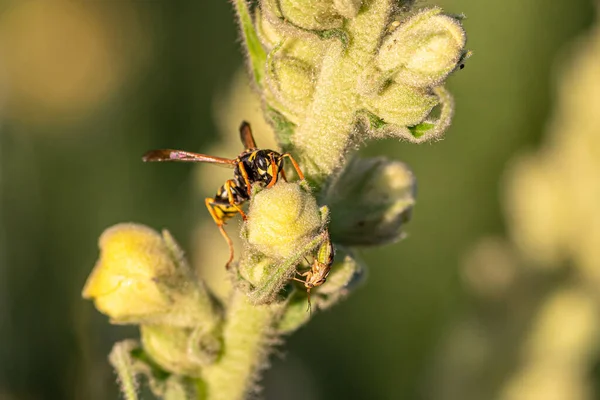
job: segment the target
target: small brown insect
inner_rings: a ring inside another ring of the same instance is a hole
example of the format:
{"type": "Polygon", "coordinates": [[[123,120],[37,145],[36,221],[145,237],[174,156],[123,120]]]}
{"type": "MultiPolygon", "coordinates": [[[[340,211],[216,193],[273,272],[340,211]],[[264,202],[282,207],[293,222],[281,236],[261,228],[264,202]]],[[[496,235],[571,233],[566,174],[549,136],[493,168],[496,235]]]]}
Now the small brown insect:
{"type": "Polygon", "coordinates": [[[334,248],[329,238],[329,234],[327,232],[326,238],[320,246],[311,266],[311,269],[303,273],[298,273],[299,276],[304,277],[304,280],[295,277],[292,279],[303,283],[307,291],[308,303],[308,311],[311,311],[310,290],[319,286],[326,282],[326,279],[330,272],[334,258],[334,248]]]}

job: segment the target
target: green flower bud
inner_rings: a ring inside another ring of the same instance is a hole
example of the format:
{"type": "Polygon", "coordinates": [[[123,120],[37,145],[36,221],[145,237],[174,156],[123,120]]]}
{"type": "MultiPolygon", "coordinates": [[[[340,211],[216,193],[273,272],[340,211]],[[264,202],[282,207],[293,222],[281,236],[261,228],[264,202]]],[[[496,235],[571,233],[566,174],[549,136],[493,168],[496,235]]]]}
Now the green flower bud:
{"type": "Polygon", "coordinates": [[[282,55],[295,58],[313,66],[319,65],[324,52],[328,44],[319,38],[312,35],[304,35],[298,36],[291,34],[289,27],[277,20],[275,24],[273,20],[268,18],[263,11],[257,8],[256,15],[256,33],[264,48],[269,51],[273,50],[276,46],[281,45],[282,49],[280,51],[282,55]]]}
{"type": "Polygon", "coordinates": [[[276,300],[281,289],[295,272],[295,267],[321,243],[329,237],[325,227],[328,220],[328,211],[326,207],[319,209],[312,194],[297,183],[280,182],[272,188],[260,191],[252,197],[247,220],[243,228],[242,234],[246,242],[246,248],[238,268],[240,280],[236,286],[247,294],[251,303],[256,304],[271,303],[276,300]]]}
{"type": "Polygon", "coordinates": [[[245,224],[247,243],[255,250],[271,258],[283,260],[290,257],[297,253],[318,234],[322,226],[321,214],[313,195],[296,183],[279,182],[272,188],[260,191],[254,195],[250,203],[248,218],[245,224]]]}
{"type": "MultiPolygon", "coordinates": [[[[282,46],[279,56],[287,56],[304,63],[306,68],[309,68],[312,75],[315,75],[321,62],[327,47],[327,41],[316,40],[312,37],[301,37],[303,38],[286,39],[282,46]]],[[[316,75],[312,77],[316,80],[316,75]]],[[[316,82],[312,82],[312,87],[316,82]]]]}
{"type": "Polygon", "coordinates": [[[333,5],[333,0],[269,0],[263,2],[263,7],[269,7],[272,12],[287,21],[301,28],[309,30],[327,30],[342,27],[343,19],[337,12],[333,5]]]}
{"type": "Polygon", "coordinates": [[[346,18],[350,19],[356,17],[362,5],[363,1],[361,0],[334,0],[333,2],[336,11],[341,15],[346,18]]]}
{"type": "Polygon", "coordinates": [[[364,102],[368,110],[376,115],[386,123],[394,124],[400,126],[406,126],[415,125],[423,121],[429,114],[433,107],[437,105],[439,101],[438,97],[425,91],[413,88],[408,86],[395,83],[391,83],[381,94],[371,97],[365,97],[364,102]]]}
{"type": "Polygon", "coordinates": [[[298,59],[290,57],[273,57],[272,59],[268,59],[268,63],[266,76],[266,80],[269,90],[281,107],[280,108],[286,109],[287,113],[291,113],[295,116],[294,120],[298,120],[302,118],[307,107],[311,101],[314,88],[314,71],[311,66],[298,59]]]}
{"type": "Polygon", "coordinates": [[[200,398],[197,381],[187,376],[177,375],[171,375],[163,382],[160,388],[157,388],[150,385],[153,393],[157,398],[168,400],[176,399],[187,400],[197,399],[200,398]]]}
{"type": "Polygon", "coordinates": [[[365,96],[374,96],[380,93],[390,81],[392,76],[391,72],[382,72],[374,64],[369,64],[362,72],[359,76],[358,79],[356,88],[358,93],[365,96]]]}
{"type": "Polygon", "coordinates": [[[384,158],[353,159],[328,191],[326,201],[330,206],[332,211],[330,227],[330,232],[334,242],[349,246],[356,245],[376,245],[396,241],[402,237],[401,227],[409,220],[415,200],[416,182],[413,174],[404,163],[394,161],[390,161],[384,158]]]}
{"type": "MultiPolygon", "coordinates": [[[[120,384],[123,398],[128,399],[138,399],[139,385],[139,378],[144,377],[152,393],[156,398],[167,399],[195,399],[199,397],[196,391],[197,385],[190,376],[166,373],[163,367],[157,364],[155,360],[142,348],[139,342],[132,340],[125,340],[115,344],[109,356],[109,361],[114,368],[118,376],[118,380],[120,384]]],[[[197,369],[191,373],[197,375],[198,371],[197,369]]]]}
{"type": "Polygon", "coordinates": [[[264,277],[271,275],[274,267],[273,261],[269,258],[251,251],[249,252],[245,252],[241,260],[238,268],[241,278],[251,285],[245,290],[246,292],[250,292],[253,287],[260,286],[264,277]],[[249,254],[249,258],[245,256],[249,254]]]}
{"type": "Polygon", "coordinates": [[[265,49],[269,51],[282,41],[284,37],[268,18],[266,18],[264,14],[259,7],[255,12],[255,23],[256,33],[261,43],[265,49]]]}
{"type": "Polygon", "coordinates": [[[162,369],[173,373],[196,377],[200,375],[200,368],[215,361],[219,353],[221,345],[218,337],[214,334],[205,332],[201,329],[183,328],[161,325],[140,325],[141,338],[144,350],[162,369]]]}
{"type": "Polygon", "coordinates": [[[418,87],[427,87],[439,85],[455,67],[465,52],[466,35],[459,21],[449,16],[441,14],[441,9],[437,8],[424,10],[405,21],[384,40],[376,57],[377,67],[383,71],[394,71],[394,81],[418,87]]]}

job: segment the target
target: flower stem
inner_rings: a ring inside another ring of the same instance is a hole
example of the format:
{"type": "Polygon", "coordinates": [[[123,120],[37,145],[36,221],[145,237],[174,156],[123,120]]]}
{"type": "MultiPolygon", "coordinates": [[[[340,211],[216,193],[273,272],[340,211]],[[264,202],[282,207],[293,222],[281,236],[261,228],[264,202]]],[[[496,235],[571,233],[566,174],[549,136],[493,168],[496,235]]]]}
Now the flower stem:
{"type": "Polygon", "coordinates": [[[361,72],[366,69],[377,48],[383,28],[387,22],[390,8],[390,0],[377,0],[368,3],[357,17],[348,21],[346,28],[349,38],[349,43],[346,47],[340,40],[333,39],[326,52],[312,101],[305,119],[300,125],[292,140],[299,153],[306,155],[311,160],[304,160],[305,174],[315,177],[317,181],[330,174],[341,165],[342,158],[349,145],[347,138],[353,127],[356,109],[360,109],[360,98],[357,92],[357,80],[361,72]]]}
{"type": "Polygon", "coordinates": [[[215,363],[205,368],[203,372],[203,382],[205,389],[202,399],[215,400],[241,400],[246,398],[246,394],[253,390],[260,371],[265,365],[270,347],[273,343],[273,325],[282,313],[282,305],[276,304],[255,306],[249,303],[245,294],[240,291],[234,291],[230,300],[223,335],[223,341],[225,345],[221,358],[215,363]]]}

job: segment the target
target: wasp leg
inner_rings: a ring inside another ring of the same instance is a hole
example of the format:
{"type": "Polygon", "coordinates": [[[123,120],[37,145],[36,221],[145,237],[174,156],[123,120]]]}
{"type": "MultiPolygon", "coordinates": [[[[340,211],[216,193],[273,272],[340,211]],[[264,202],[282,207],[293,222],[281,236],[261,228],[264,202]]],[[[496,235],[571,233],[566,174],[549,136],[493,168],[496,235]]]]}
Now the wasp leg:
{"type": "Polygon", "coordinates": [[[288,182],[285,172],[282,168],[280,171],[280,175],[281,174],[283,180],[285,181],[283,182],[288,182]]]}
{"type": "Polygon", "coordinates": [[[273,156],[273,154],[269,154],[270,161],[269,172],[270,176],[271,174],[271,180],[267,186],[267,188],[272,188],[270,187],[274,186],[277,181],[278,176],[279,172],[278,167],[273,156]]]}
{"type": "Polygon", "coordinates": [[[228,195],[228,199],[231,206],[235,208],[240,214],[244,220],[247,220],[247,217],[243,210],[236,203],[233,195],[232,186],[232,182],[234,186],[235,185],[235,181],[231,180],[226,181],[224,187],[228,195]]]}
{"type": "Polygon", "coordinates": [[[281,157],[288,157],[291,162],[293,166],[297,173],[300,180],[305,180],[304,174],[302,172],[298,164],[290,153],[285,153],[281,155],[283,156],[281,157]]]}
{"type": "Polygon", "coordinates": [[[234,248],[233,243],[226,232],[223,226],[225,223],[224,219],[215,212],[215,206],[213,198],[205,198],[205,204],[209,212],[219,229],[222,235],[226,241],[229,247],[230,255],[225,267],[229,270],[230,265],[233,260],[234,256],[234,248]]]}
{"type": "Polygon", "coordinates": [[[238,164],[238,168],[244,180],[245,186],[246,184],[247,191],[249,198],[251,195],[251,184],[246,170],[243,162],[239,162],[238,164]]]}

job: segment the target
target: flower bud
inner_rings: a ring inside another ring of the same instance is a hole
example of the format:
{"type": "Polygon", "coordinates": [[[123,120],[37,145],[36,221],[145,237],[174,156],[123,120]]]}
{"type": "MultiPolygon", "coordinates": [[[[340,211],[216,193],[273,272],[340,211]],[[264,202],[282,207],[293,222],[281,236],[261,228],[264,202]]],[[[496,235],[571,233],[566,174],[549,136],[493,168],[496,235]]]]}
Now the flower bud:
{"type": "Polygon", "coordinates": [[[455,69],[464,52],[466,35],[461,25],[457,19],[441,14],[441,9],[437,8],[424,10],[405,21],[384,40],[376,57],[377,66],[383,71],[395,71],[394,81],[418,87],[426,87],[438,85],[455,69]]]}
{"type": "Polygon", "coordinates": [[[270,258],[251,252],[247,253],[245,252],[238,266],[238,268],[241,278],[251,285],[245,288],[238,286],[247,292],[251,291],[253,287],[261,285],[261,281],[267,276],[272,275],[274,264],[270,258]]]}
{"type": "Polygon", "coordinates": [[[255,25],[256,33],[261,43],[265,49],[269,51],[279,43],[283,40],[282,33],[278,31],[276,27],[264,14],[260,8],[257,8],[255,12],[255,25]]]}
{"type": "Polygon", "coordinates": [[[264,256],[260,254],[256,254],[245,252],[239,264],[238,269],[240,278],[236,284],[237,289],[245,293],[248,297],[249,302],[256,305],[269,304],[280,301],[280,291],[294,272],[295,265],[300,262],[303,254],[298,257],[294,257],[288,262],[280,262],[264,256]]]}
{"type": "Polygon", "coordinates": [[[412,87],[395,83],[392,83],[378,95],[371,97],[365,97],[364,101],[368,110],[375,114],[385,122],[401,126],[406,126],[415,125],[423,121],[429,114],[434,106],[438,104],[439,100],[437,96],[412,87]]]}
{"type": "Polygon", "coordinates": [[[355,159],[351,161],[329,190],[326,199],[332,211],[330,227],[330,232],[334,242],[344,245],[376,245],[396,241],[402,237],[402,227],[409,220],[415,200],[416,182],[412,173],[405,164],[395,161],[389,161],[384,158],[372,158],[368,159],[355,159]]]}
{"type": "Polygon", "coordinates": [[[334,0],[333,2],[336,11],[341,15],[346,18],[354,18],[358,13],[362,5],[363,1],[361,0],[334,0]]]}
{"type": "Polygon", "coordinates": [[[295,267],[306,257],[310,256],[324,240],[328,240],[329,236],[325,226],[328,220],[328,207],[318,208],[315,199],[312,194],[299,184],[280,182],[272,188],[262,190],[253,195],[247,219],[242,231],[242,235],[246,242],[246,247],[238,268],[240,279],[236,286],[246,293],[250,302],[254,304],[270,304],[281,298],[279,294],[283,287],[295,273],[295,267]]]}
{"type": "Polygon", "coordinates": [[[282,45],[281,54],[300,60],[311,66],[311,68],[320,64],[323,54],[327,47],[326,41],[323,41],[319,38],[312,35],[303,35],[297,36],[291,35],[289,31],[285,29],[287,26],[278,20],[275,20],[280,23],[273,23],[273,20],[268,18],[261,9],[256,9],[256,32],[259,39],[264,48],[269,52],[279,45],[282,45]]]}
{"type": "Polygon", "coordinates": [[[386,85],[389,85],[392,75],[389,71],[385,72],[381,71],[373,64],[370,64],[364,68],[360,74],[357,81],[356,89],[358,93],[364,96],[375,96],[382,92],[386,85]]]}
{"type": "Polygon", "coordinates": [[[263,2],[263,7],[270,7],[276,14],[280,14],[283,19],[301,28],[309,30],[327,30],[341,27],[343,20],[336,10],[333,5],[333,0],[271,0],[263,2]]]}
{"type": "Polygon", "coordinates": [[[252,198],[246,223],[247,243],[257,251],[269,257],[276,259],[285,259],[295,254],[309,242],[320,231],[322,224],[319,208],[313,195],[304,189],[297,183],[280,182],[271,188],[263,190],[255,194],[252,198]]]}
{"type": "Polygon", "coordinates": [[[202,285],[198,283],[184,260],[182,252],[168,232],[164,232],[163,236],[148,227],[137,224],[119,224],[106,230],[99,239],[100,257],[85,285],[82,294],[84,298],[93,299],[98,310],[109,316],[114,323],[159,323],[180,326],[194,326],[198,324],[214,325],[219,317],[216,312],[212,300],[202,285]]]}
{"type": "Polygon", "coordinates": [[[83,291],[83,298],[94,299],[97,309],[115,320],[122,320],[165,312],[172,306],[172,300],[164,293],[156,282],[156,278],[176,274],[176,267],[171,255],[161,236],[156,232],[142,225],[130,224],[120,224],[106,230],[100,237],[99,244],[101,255],[99,260],[87,281],[83,291]]]}
{"type": "Polygon", "coordinates": [[[269,61],[266,74],[268,87],[271,93],[281,105],[289,114],[291,111],[297,121],[302,118],[306,108],[312,99],[315,81],[314,71],[312,67],[301,60],[290,57],[275,57],[269,61]]]}
{"type": "Polygon", "coordinates": [[[144,350],[161,368],[172,373],[198,377],[201,366],[209,364],[215,361],[220,351],[220,344],[219,339],[216,335],[205,332],[198,328],[184,328],[162,325],[140,325],[141,338],[144,350]]]}

